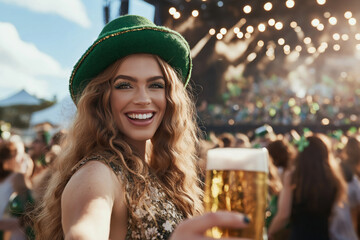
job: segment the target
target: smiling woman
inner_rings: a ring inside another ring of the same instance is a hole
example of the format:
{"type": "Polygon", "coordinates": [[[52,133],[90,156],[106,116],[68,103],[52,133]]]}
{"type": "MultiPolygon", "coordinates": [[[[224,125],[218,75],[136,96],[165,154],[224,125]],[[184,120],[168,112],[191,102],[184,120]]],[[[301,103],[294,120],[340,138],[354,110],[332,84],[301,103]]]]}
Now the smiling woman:
{"type": "Polygon", "coordinates": [[[146,140],[152,138],[159,126],[163,118],[166,107],[165,88],[166,83],[158,61],[155,56],[146,54],[135,54],[124,58],[116,74],[111,92],[110,101],[112,113],[118,128],[124,135],[124,139],[138,150],[145,149],[146,140]]]}
{"type": "Polygon", "coordinates": [[[64,151],[59,157],[56,170],[53,174],[43,201],[37,208],[35,220],[37,239],[87,239],[202,239],[205,230],[215,225],[233,227],[245,227],[244,218],[241,214],[219,212],[193,217],[202,213],[202,204],[200,200],[202,192],[197,183],[196,164],[196,148],[198,131],[195,121],[194,101],[185,87],[189,80],[192,66],[189,46],[181,35],[167,28],[157,26],[143,17],[128,15],[116,19],[105,26],[99,37],[80,59],[75,66],[70,79],[70,91],[78,110],[76,118],[65,142],[64,151]]]}

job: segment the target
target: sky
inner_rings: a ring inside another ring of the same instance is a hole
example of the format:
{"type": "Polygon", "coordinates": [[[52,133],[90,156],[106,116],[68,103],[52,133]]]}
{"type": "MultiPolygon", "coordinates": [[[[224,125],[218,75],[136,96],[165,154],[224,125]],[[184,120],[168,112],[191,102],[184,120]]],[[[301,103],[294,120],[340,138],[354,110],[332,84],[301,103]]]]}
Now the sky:
{"type": "MultiPolygon", "coordinates": [[[[105,0],[0,0],[0,100],[12,95],[23,89],[36,97],[51,100],[55,97],[59,100],[69,97],[68,82],[73,66],[86,50],[96,39],[104,25],[103,7],[105,0]]],[[[154,13],[153,6],[141,0],[130,0],[129,9],[129,14],[141,15],[153,21],[154,13]]],[[[111,19],[116,18],[119,11],[120,0],[110,0],[111,19]]]]}

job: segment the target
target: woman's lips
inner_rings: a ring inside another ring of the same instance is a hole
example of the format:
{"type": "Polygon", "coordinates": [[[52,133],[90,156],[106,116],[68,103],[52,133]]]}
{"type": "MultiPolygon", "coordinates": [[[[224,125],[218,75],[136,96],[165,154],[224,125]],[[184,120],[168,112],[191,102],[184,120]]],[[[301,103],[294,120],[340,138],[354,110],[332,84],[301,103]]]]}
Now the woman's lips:
{"type": "Polygon", "coordinates": [[[135,125],[136,126],[146,126],[152,123],[155,115],[155,114],[156,113],[152,112],[136,113],[132,112],[134,113],[126,113],[127,118],[131,124],[135,125]]]}

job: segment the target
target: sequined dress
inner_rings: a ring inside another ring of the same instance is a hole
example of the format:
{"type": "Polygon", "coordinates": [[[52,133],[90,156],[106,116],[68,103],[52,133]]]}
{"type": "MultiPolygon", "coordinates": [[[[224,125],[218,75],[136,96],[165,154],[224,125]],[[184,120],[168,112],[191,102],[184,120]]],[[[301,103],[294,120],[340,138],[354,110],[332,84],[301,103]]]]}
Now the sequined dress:
{"type": "MultiPolygon", "coordinates": [[[[126,237],[127,240],[153,240],[168,239],[175,228],[184,218],[183,214],[179,211],[171,200],[169,200],[158,181],[159,181],[155,176],[151,175],[151,181],[149,181],[149,195],[145,196],[145,202],[148,210],[132,204],[128,210],[128,225],[126,237]],[[134,213],[140,221],[140,223],[137,222],[135,217],[130,214],[130,211],[134,213]]],[[[122,180],[125,185],[126,192],[128,193],[131,187],[131,178],[120,169],[107,161],[101,154],[83,159],[74,169],[75,171],[89,161],[99,161],[111,167],[115,174],[121,177],[122,180]]],[[[126,193],[126,200],[129,204],[129,197],[126,193]]]]}

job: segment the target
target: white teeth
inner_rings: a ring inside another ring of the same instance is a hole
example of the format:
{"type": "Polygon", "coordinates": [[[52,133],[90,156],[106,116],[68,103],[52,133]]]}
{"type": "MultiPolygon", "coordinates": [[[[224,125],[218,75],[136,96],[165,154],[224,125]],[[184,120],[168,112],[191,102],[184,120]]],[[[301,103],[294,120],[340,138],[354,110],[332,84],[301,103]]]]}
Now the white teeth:
{"type": "Polygon", "coordinates": [[[151,118],[153,115],[153,113],[141,114],[137,114],[133,113],[131,114],[127,114],[128,117],[132,119],[140,119],[142,120],[151,118]]]}

